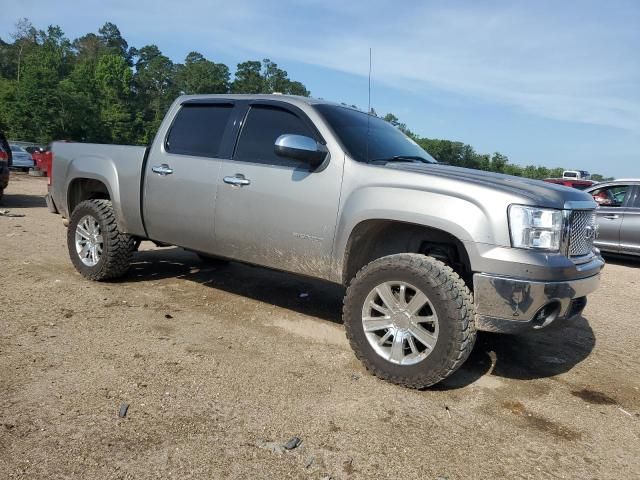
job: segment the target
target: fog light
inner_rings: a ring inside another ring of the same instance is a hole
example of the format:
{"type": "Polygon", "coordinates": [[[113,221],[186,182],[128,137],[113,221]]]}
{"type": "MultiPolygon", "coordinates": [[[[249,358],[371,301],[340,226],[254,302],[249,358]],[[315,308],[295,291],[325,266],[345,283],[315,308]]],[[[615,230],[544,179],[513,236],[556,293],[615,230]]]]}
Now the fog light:
{"type": "Polygon", "coordinates": [[[534,329],[540,329],[546,327],[556,319],[560,311],[561,305],[557,300],[546,305],[539,310],[532,321],[534,329]]]}

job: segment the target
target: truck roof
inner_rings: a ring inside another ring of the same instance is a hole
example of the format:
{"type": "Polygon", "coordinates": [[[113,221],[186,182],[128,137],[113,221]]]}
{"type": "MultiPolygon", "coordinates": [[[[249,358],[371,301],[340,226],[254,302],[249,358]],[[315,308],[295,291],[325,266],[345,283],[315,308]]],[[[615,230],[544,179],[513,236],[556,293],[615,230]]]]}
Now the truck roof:
{"type": "Polygon", "coordinates": [[[320,104],[339,106],[359,111],[359,110],[347,105],[322,99],[294,95],[276,94],[206,94],[184,95],[180,96],[178,99],[182,102],[189,100],[223,99],[240,100],[268,100],[283,101],[288,103],[297,104],[317,105],[320,104]]]}

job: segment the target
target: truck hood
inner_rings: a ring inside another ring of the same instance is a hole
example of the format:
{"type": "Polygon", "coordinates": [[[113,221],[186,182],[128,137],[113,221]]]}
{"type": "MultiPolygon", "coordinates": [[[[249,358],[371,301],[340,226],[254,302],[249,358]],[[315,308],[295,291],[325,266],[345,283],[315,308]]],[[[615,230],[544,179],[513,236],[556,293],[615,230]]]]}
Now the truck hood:
{"type": "Polygon", "coordinates": [[[548,183],[538,180],[524,178],[497,173],[438,164],[428,164],[409,162],[389,162],[384,166],[387,168],[472,184],[488,189],[514,195],[527,200],[527,204],[543,207],[565,209],[579,208],[586,209],[598,207],[591,195],[576,189],[555,184],[548,183]]]}

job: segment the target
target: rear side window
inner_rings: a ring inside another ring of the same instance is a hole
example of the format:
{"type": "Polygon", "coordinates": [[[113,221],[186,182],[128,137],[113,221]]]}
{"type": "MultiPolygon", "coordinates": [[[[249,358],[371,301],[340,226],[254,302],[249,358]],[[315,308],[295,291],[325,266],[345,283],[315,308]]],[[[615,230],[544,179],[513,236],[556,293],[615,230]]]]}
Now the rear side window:
{"type": "Polygon", "coordinates": [[[304,163],[291,159],[284,158],[275,154],[275,143],[277,138],[284,134],[294,134],[308,136],[314,138],[313,134],[303,121],[294,114],[284,109],[268,106],[252,106],[245,121],[238,143],[234,159],[242,161],[266,164],[297,167],[304,163]]]}
{"type": "Polygon", "coordinates": [[[195,104],[191,105],[187,104],[183,106],[176,116],[166,139],[166,149],[169,153],[206,157],[218,157],[224,132],[233,108],[231,104],[195,104]]]}
{"type": "Polygon", "coordinates": [[[640,185],[639,185],[635,187],[634,201],[630,202],[630,207],[640,209],[640,185]]]}

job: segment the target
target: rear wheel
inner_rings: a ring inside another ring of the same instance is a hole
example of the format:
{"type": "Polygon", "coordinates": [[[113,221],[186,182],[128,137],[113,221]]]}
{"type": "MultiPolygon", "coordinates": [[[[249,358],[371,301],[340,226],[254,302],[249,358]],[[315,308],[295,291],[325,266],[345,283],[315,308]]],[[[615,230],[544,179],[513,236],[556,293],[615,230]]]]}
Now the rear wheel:
{"type": "Polygon", "coordinates": [[[88,279],[99,281],[114,279],[123,276],[129,268],[131,256],[136,247],[136,238],[119,231],[111,200],[84,200],[74,210],[71,216],[68,228],[67,239],[69,253],[71,260],[78,272],[88,279]]]}
{"type": "Polygon", "coordinates": [[[378,259],[365,266],[356,276],[349,286],[345,298],[343,315],[347,336],[356,355],[373,374],[391,382],[414,388],[424,388],[440,382],[460,367],[469,356],[475,341],[474,309],[472,295],[460,277],[450,268],[434,258],[417,254],[398,254],[378,259]]]}

